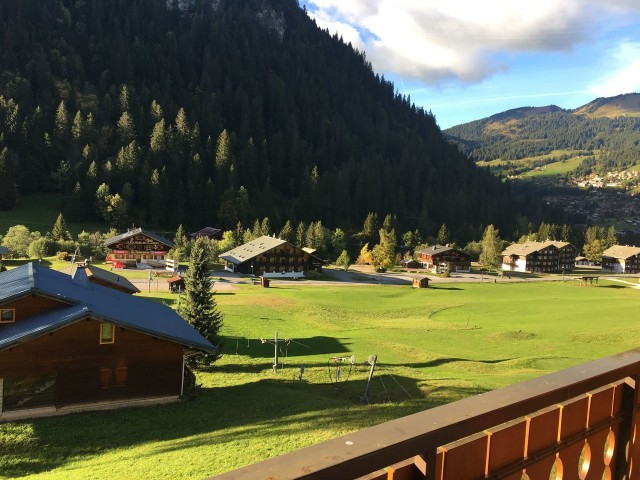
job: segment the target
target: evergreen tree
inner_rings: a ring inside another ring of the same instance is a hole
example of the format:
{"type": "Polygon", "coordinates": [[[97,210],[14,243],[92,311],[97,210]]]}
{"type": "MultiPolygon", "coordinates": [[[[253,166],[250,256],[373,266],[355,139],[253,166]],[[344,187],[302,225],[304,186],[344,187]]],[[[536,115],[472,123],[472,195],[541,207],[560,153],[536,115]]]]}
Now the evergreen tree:
{"type": "Polygon", "coordinates": [[[480,264],[485,268],[490,269],[497,269],[501,264],[502,241],[499,236],[499,232],[493,225],[489,225],[484,231],[481,243],[482,245],[482,252],[480,253],[479,260],[480,264]]]}
{"type": "Polygon", "coordinates": [[[268,217],[264,217],[260,225],[260,231],[261,235],[266,236],[271,236],[272,232],[270,221],[268,217]]]}
{"type": "Polygon", "coordinates": [[[188,247],[189,241],[188,237],[187,237],[182,224],[179,224],[178,228],[174,237],[174,243],[177,248],[185,249],[188,247]]]}
{"type": "Polygon", "coordinates": [[[61,101],[58,106],[55,116],[54,132],[57,139],[62,140],[66,138],[68,132],[69,124],[69,118],[67,110],[64,101],[61,101]]]}
{"type": "Polygon", "coordinates": [[[438,244],[442,245],[446,245],[449,243],[450,237],[449,232],[445,224],[444,225],[443,223],[438,232],[437,239],[438,244]]]}
{"type": "Polygon", "coordinates": [[[301,221],[298,225],[296,230],[296,234],[295,237],[296,245],[301,248],[305,247],[307,226],[306,226],[305,222],[301,221]]]}
{"type": "Polygon", "coordinates": [[[50,233],[51,239],[55,241],[60,241],[71,240],[72,237],[66,226],[66,222],[61,212],[57,218],[50,233]]]}
{"type": "Polygon", "coordinates": [[[371,244],[375,241],[378,231],[378,226],[377,213],[369,212],[363,224],[363,228],[357,235],[361,243],[367,243],[371,244]]]}
{"type": "Polygon", "coordinates": [[[211,289],[212,283],[209,273],[208,262],[209,254],[208,250],[209,246],[206,238],[199,238],[194,242],[191,253],[189,269],[185,280],[186,286],[186,299],[180,311],[181,315],[202,335],[217,348],[217,353],[200,353],[188,358],[193,365],[209,365],[216,361],[221,355],[223,340],[219,333],[223,322],[223,316],[219,311],[211,289]]]}
{"type": "Polygon", "coordinates": [[[287,221],[283,227],[280,231],[278,237],[281,239],[291,243],[294,243],[295,241],[293,229],[290,220],[287,220],[287,221]]]}
{"type": "Polygon", "coordinates": [[[14,173],[7,147],[3,147],[0,151],[0,210],[7,210],[13,208],[16,204],[18,197],[17,186],[16,188],[14,173]]]}
{"type": "Polygon", "coordinates": [[[572,243],[572,236],[573,238],[572,230],[570,226],[566,224],[563,224],[560,235],[562,241],[572,243]]]}
{"type": "Polygon", "coordinates": [[[605,249],[609,248],[617,244],[618,243],[616,231],[614,226],[613,225],[608,228],[606,236],[604,243],[605,249]]]}

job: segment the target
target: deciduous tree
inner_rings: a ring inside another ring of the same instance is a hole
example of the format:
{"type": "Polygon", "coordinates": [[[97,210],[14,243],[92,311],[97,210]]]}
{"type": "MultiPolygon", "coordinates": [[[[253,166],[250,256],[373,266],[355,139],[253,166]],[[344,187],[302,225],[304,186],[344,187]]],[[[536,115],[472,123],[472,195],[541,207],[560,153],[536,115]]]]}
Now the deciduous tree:
{"type": "Polygon", "coordinates": [[[480,253],[479,260],[483,268],[492,269],[497,269],[501,263],[502,241],[499,236],[499,232],[493,225],[489,225],[484,231],[482,241],[482,252],[480,253]]]}

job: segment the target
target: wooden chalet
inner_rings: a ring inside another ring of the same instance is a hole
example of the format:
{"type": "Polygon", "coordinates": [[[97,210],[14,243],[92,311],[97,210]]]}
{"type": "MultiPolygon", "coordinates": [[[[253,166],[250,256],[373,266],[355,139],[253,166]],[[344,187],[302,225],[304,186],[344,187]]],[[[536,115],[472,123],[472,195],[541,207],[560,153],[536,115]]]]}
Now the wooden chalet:
{"type": "Polygon", "coordinates": [[[169,291],[173,293],[185,292],[185,279],[180,276],[173,276],[175,277],[168,278],[167,281],[169,287],[169,291]]]}
{"type": "Polygon", "coordinates": [[[3,254],[4,255],[8,254],[8,250],[7,247],[3,246],[0,245],[0,262],[3,258],[3,254]]]}
{"type": "Polygon", "coordinates": [[[205,237],[211,239],[221,240],[223,233],[222,229],[211,227],[205,227],[195,232],[191,233],[190,236],[191,239],[194,240],[201,237],[205,237]]]}
{"type": "Polygon", "coordinates": [[[411,269],[417,269],[422,268],[422,263],[418,262],[419,261],[412,259],[414,258],[403,258],[400,263],[402,268],[411,269]]]}
{"type": "Polygon", "coordinates": [[[601,266],[602,270],[610,271],[616,273],[640,273],[640,247],[616,245],[605,250],[602,254],[602,261],[601,266]]]}
{"type": "MultiPolygon", "coordinates": [[[[140,293],[140,290],[126,278],[115,273],[102,269],[90,264],[82,263],[72,265],[68,273],[74,278],[79,270],[84,270],[84,273],[90,282],[108,287],[126,293],[131,294],[140,293]]],[[[67,269],[65,269],[65,274],[67,269]]]]}
{"type": "Polygon", "coordinates": [[[189,377],[183,361],[185,354],[194,351],[215,352],[215,348],[172,309],[161,304],[128,294],[90,281],[84,269],[78,269],[73,277],[31,262],[15,269],[0,273],[0,420],[59,414],[80,410],[111,408],[115,406],[156,403],[176,400],[183,392],[184,379],[189,377]]]}
{"type": "Polygon", "coordinates": [[[570,271],[575,268],[575,264],[577,249],[571,244],[567,242],[555,241],[538,242],[534,241],[530,241],[523,243],[514,243],[502,252],[503,259],[502,264],[502,270],[507,271],[551,273],[555,272],[570,271]]]}
{"type": "Polygon", "coordinates": [[[225,262],[226,271],[234,272],[274,278],[299,278],[304,276],[306,272],[313,270],[320,271],[324,262],[314,255],[284,240],[267,236],[263,236],[224,253],[218,257],[225,262]]]}
{"type": "Polygon", "coordinates": [[[164,268],[169,250],[174,247],[173,242],[157,234],[141,228],[136,228],[108,239],[103,243],[112,251],[107,255],[106,262],[118,267],[125,267],[134,268],[140,265],[152,267],[164,268]]]}
{"type": "Polygon", "coordinates": [[[471,259],[468,254],[458,249],[449,246],[435,245],[415,252],[418,260],[425,269],[438,273],[445,272],[457,272],[455,271],[469,272],[471,265],[471,259]]]}

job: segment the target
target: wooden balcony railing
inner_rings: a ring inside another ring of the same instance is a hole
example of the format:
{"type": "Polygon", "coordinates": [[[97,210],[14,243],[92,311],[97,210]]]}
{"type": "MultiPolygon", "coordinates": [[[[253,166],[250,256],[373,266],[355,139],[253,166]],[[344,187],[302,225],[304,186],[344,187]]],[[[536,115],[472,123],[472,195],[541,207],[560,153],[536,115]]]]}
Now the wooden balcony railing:
{"type": "Polygon", "coordinates": [[[218,480],[344,479],[391,480],[423,479],[438,480],[505,479],[511,480],[622,479],[640,479],[640,439],[635,436],[640,423],[639,409],[640,348],[523,382],[388,422],[214,477],[218,480]]]}

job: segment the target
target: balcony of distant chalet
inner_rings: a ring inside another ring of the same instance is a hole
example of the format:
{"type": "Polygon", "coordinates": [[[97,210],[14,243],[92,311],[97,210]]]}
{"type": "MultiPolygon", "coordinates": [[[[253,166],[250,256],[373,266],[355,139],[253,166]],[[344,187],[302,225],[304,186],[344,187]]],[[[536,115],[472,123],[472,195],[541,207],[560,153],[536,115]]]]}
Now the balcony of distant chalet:
{"type": "Polygon", "coordinates": [[[638,435],[640,395],[640,348],[459,401],[382,424],[215,477],[219,480],[338,479],[397,480],[417,479],[444,480],[506,479],[510,480],[585,479],[640,479],[640,439],[638,435]]]}

